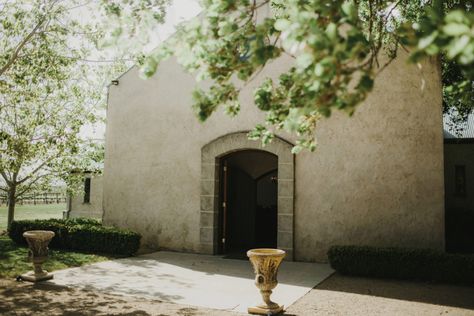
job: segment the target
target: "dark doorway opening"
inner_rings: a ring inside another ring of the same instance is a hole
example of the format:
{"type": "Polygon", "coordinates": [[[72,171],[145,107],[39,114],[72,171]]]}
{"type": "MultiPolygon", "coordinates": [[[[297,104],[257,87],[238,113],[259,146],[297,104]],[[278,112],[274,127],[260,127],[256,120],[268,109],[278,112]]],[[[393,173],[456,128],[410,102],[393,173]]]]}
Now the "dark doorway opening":
{"type": "MultiPolygon", "coordinates": [[[[474,179],[474,138],[445,138],[444,142],[445,209],[445,247],[447,252],[473,254],[474,252],[474,187],[471,180],[474,179]]],[[[447,134],[445,128],[445,137],[447,134]]],[[[474,120],[471,121],[474,125],[474,120]]]]}
{"type": "Polygon", "coordinates": [[[268,152],[256,150],[244,150],[229,154],[221,158],[220,183],[219,242],[219,252],[233,258],[246,258],[246,250],[254,248],[277,248],[277,207],[278,185],[277,181],[278,173],[278,157],[268,152]]]}

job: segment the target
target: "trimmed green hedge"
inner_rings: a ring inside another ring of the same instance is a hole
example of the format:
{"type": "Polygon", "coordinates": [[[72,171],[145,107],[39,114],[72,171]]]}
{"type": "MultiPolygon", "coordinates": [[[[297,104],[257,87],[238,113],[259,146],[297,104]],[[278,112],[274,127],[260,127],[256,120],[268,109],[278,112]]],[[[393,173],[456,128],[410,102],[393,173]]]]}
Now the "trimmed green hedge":
{"type": "Polygon", "coordinates": [[[29,220],[13,221],[8,233],[10,238],[18,244],[26,245],[26,241],[22,234],[29,230],[50,230],[55,232],[55,236],[48,247],[54,248],[75,250],[98,253],[108,253],[118,255],[132,255],[138,250],[140,243],[141,235],[133,231],[104,226],[99,221],[92,219],[79,218],[63,220],[61,219],[37,220],[29,220]]]}
{"type": "Polygon", "coordinates": [[[357,276],[387,278],[406,279],[413,280],[436,281],[461,284],[474,284],[474,255],[454,254],[450,254],[439,251],[427,249],[385,248],[381,248],[362,246],[332,246],[328,252],[328,259],[333,269],[343,274],[357,276]]]}

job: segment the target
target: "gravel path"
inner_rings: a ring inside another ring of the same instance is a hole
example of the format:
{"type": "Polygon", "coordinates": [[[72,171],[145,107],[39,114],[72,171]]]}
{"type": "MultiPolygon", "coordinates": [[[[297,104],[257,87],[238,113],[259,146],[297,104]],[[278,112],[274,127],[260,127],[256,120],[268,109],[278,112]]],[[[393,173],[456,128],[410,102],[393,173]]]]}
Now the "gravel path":
{"type": "MultiPolygon", "coordinates": [[[[287,309],[286,315],[404,315],[474,315],[474,287],[465,287],[435,284],[347,277],[335,274],[322,283],[287,309]]],[[[43,284],[33,284],[8,280],[0,280],[0,315],[144,315],[168,316],[177,315],[202,315],[219,316],[242,315],[237,313],[199,308],[139,298],[105,294],[95,291],[71,289],[53,285],[43,284]]]]}

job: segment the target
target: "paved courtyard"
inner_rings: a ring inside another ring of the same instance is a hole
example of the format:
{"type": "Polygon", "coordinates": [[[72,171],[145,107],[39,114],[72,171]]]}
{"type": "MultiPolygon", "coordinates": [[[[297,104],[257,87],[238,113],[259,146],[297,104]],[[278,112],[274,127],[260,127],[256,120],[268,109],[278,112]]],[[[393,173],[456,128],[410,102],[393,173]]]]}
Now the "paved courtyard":
{"type": "MultiPolygon", "coordinates": [[[[467,287],[421,282],[414,282],[341,276],[336,272],[289,307],[284,315],[291,316],[304,316],[313,315],[320,316],[333,315],[362,316],[424,316],[439,315],[474,316],[474,287],[467,287]]],[[[27,282],[16,282],[12,280],[0,279],[0,315],[10,316],[27,315],[68,316],[102,316],[119,315],[144,316],[239,316],[243,313],[171,303],[139,296],[110,294],[103,290],[83,289],[61,286],[46,282],[35,284],[27,282]]]]}
{"type": "MultiPolygon", "coordinates": [[[[254,276],[252,267],[248,260],[242,260],[224,259],[218,256],[188,254],[163,251],[134,257],[103,262],[76,268],[67,269],[55,272],[53,280],[48,282],[57,285],[121,295],[141,297],[179,304],[237,312],[246,312],[248,306],[252,306],[259,302],[260,295],[254,284],[254,276]]],[[[333,270],[326,264],[292,262],[284,261],[280,267],[279,276],[279,283],[272,296],[275,301],[287,307],[291,305],[332,274],[333,270]]]]}
{"type": "MultiPolygon", "coordinates": [[[[81,315],[186,316],[238,316],[246,312],[246,307],[258,301],[259,295],[253,283],[253,271],[248,261],[224,259],[216,256],[197,255],[167,252],[158,252],[136,257],[103,262],[82,267],[56,271],[54,280],[35,284],[5,279],[0,279],[0,315],[81,315]]],[[[349,277],[332,272],[328,265],[290,262],[283,262],[279,275],[280,285],[275,289],[273,298],[287,307],[287,316],[331,315],[370,316],[374,315],[425,316],[437,315],[474,316],[474,287],[459,286],[433,283],[349,277]]]]}

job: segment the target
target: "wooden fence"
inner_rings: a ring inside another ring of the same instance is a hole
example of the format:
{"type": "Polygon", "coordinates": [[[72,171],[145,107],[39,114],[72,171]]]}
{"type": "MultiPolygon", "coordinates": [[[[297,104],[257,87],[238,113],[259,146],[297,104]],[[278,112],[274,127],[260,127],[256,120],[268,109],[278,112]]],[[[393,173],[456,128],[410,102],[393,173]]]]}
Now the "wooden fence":
{"type": "MultiPolygon", "coordinates": [[[[32,204],[32,205],[41,204],[55,204],[66,203],[66,194],[59,192],[47,192],[45,193],[39,193],[27,195],[24,196],[17,201],[17,205],[32,204]]],[[[0,195],[0,205],[7,205],[7,196],[3,195],[0,195]]]]}

